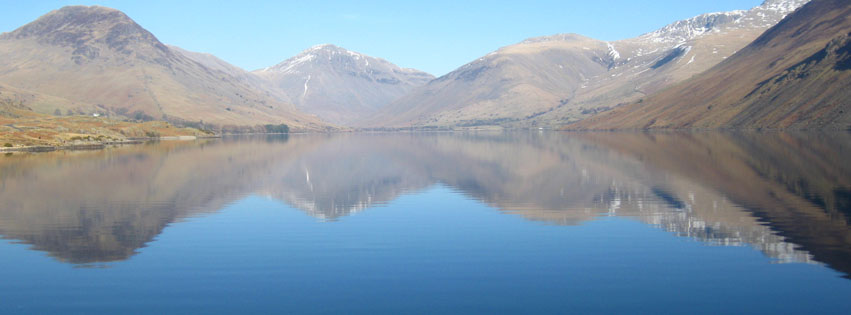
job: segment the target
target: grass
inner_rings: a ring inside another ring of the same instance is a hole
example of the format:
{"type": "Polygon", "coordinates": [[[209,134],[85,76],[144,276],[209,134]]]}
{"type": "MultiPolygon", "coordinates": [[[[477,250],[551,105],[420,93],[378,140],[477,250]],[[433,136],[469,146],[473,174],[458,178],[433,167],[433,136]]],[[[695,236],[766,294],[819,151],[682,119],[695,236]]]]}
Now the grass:
{"type": "Polygon", "coordinates": [[[36,113],[24,106],[0,100],[0,142],[7,148],[17,146],[60,146],[76,144],[93,144],[116,141],[124,141],[130,138],[152,138],[176,136],[201,136],[209,134],[197,129],[191,128],[179,128],[163,121],[132,122],[113,120],[104,117],[80,116],[55,116],[36,113]]]}

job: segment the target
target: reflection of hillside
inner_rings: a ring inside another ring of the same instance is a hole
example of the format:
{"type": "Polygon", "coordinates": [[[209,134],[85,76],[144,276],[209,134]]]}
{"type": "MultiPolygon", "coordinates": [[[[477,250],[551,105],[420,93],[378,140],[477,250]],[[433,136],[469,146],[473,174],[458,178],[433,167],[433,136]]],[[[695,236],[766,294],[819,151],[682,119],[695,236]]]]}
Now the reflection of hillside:
{"type": "MultiPolygon", "coordinates": [[[[420,160],[410,159],[413,165],[426,165],[435,181],[442,182],[490,205],[527,218],[562,224],[578,224],[601,215],[612,215],[634,217],[678,234],[721,245],[750,245],[775,258],[785,261],[810,261],[806,252],[800,252],[739,205],[729,201],[724,193],[702,185],[701,180],[671,175],[663,169],[648,167],[644,157],[626,154],[609,148],[603,141],[589,141],[575,135],[502,134],[498,135],[437,136],[412,145],[412,151],[425,151],[420,160]]],[[[653,142],[635,143],[633,139],[620,139],[618,135],[599,135],[614,142],[627,141],[654,151],[653,142]]]]}
{"type": "Polygon", "coordinates": [[[220,142],[214,141],[199,144],[175,142],[91,152],[60,152],[22,156],[13,156],[0,159],[0,199],[3,203],[0,213],[0,232],[7,238],[18,239],[61,260],[76,263],[105,262],[126,259],[147,242],[151,240],[168,224],[188,215],[216,210],[239,196],[250,192],[253,181],[263,175],[264,168],[276,158],[293,154],[288,146],[270,145],[263,141],[220,142]]]}
{"type": "Polygon", "coordinates": [[[79,264],[126,259],[162,231],[165,225],[190,215],[220,210],[224,205],[252,193],[279,199],[316,217],[330,221],[395,199],[401,194],[441,184],[508,213],[533,220],[565,225],[578,224],[605,215],[629,217],[716,245],[749,245],[781,261],[810,261],[813,257],[847,273],[851,241],[848,226],[851,171],[841,152],[848,152],[849,135],[715,134],[623,134],[476,133],[470,134],[433,134],[329,135],[228,139],[195,143],[170,142],[95,152],[65,152],[0,158],[0,232],[7,238],[18,239],[61,260],[79,264]]]}
{"type": "MultiPolygon", "coordinates": [[[[583,134],[582,139],[611,148],[618,153],[639,158],[646,162],[650,169],[681,181],[689,181],[709,191],[714,191],[728,199],[734,204],[745,209],[791,242],[800,245],[818,260],[846,273],[851,272],[851,230],[848,225],[849,205],[847,192],[851,189],[851,165],[845,160],[851,144],[851,134],[727,134],[711,133],[707,134],[583,134]]],[[[714,207],[693,207],[701,212],[698,217],[715,216],[714,207]]],[[[687,192],[681,189],[677,196],[686,196],[687,192]]],[[[666,187],[677,187],[676,183],[670,183],[666,187]]]]}
{"type": "MultiPolygon", "coordinates": [[[[367,207],[375,202],[391,200],[404,191],[418,189],[434,183],[442,183],[490,205],[529,219],[564,224],[578,224],[601,215],[614,215],[632,217],[682,235],[718,245],[749,245],[781,261],[810,261],[810,257],[754,216],[748,204],[730,199],[731,193],[706,184],[707,178],[686,173],[677,173],[665,168],[667,162],[649,160],[656,156],[636,154],[620,150],[614,145],[622,142],[649,151],[664,151],[665,158],[686,163],[686,168],[706,170],[708,176],[716,173],[695,163],[701,160],[666,151],[664,146],[643,135],[596,134],[592,136],[517,133],[513,134],[444,134],[351,136],[330,140],[319,149],[301,158],[302,165],[276,187],[291,194],[283,199],[321,217],[331,214],[333,218],[367,207]],[[311,180],[308,188],[295,189],[294,183],[305,183],[308,172],[311,180]],[[325,198],[322,202],[310,198],[325,198]]],[[[766,160],[759,155],[772,153],[729,148],[718,142],[697,144],[702,151],[714,151],[718,154],[745,156],[755,160],[766,160]]],[[[676,140],[691,142],[693,135],[669,135],[676,140]]],[[[767,140],[786,135],[762,135],[767,140]]],[[[717,163],[712,167],[728,167],[717,163]]]]}

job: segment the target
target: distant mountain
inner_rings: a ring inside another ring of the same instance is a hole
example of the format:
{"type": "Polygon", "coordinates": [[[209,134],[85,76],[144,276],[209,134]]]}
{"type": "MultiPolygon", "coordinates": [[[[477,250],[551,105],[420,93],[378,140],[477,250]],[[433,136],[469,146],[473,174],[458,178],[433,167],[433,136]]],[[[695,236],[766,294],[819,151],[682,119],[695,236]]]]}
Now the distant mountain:
{"type": "Polygon", "coordinates": [[[385,60],[368,56],[328,44],[313,47],[274,66],[251,72],[270,81],[274,86],[282,91],[300,110],[316,115],[329,122],[346,125],[370,116],[385,105],[433,79],[432,75],[421,71],[399,67],[385,60]]]}
{"type": "Polygon", "coordinates": [[[851,2],[844,0],[814,0],[766,32],[752,43],[724,62],[692,79],[637,103],[628,105],[571,126],[569,128],[592,129],[689,128],[788,128],[851,129],[851,89],[851,38],[851,2]]]}
{"type": "Polygon", "coordinates": [[[572,95],[572,90],[580,87],[586,79],[600,75],[606,71],[611,58],[606,55],[606,43],[574,34],[568,34],[555,37],[529,40],[517,45],[509,46],[487,55],[431,82],[389,105],[372,120],[368,121],[364,126],[385,126],[389,127],[475,125],[502,124],[522,119],[553,108],[572,95]]]}
{"type": "Polygon", "coordinates": [[[406,127],[410,126],[437,127],[498,125],[505,126],[557,126],[578,120],[623,104],[635,101],[711,68],[751,42],[763,32],[809,0],[769,0],[750,10],[706,14],[673,23],[658,30],[635,38],[611,42],[607,42],[571,34],[534,38],[495,51],[427,84],[388,106],[363,126],[406,127]]]}
{"type": "Polygon", "coordinates": [[[298,112],[293,105],[281,101],[264,93],[225,69],[205,66],[164,45],[152,34],[121,12],[113,9],[95,6],[70,6],[53,11],[14,31],[0,35],[0,83],[9,88],[4,91],[35,101],[27,105],[39,112],[52,113],[57,110],[79,113],[100,113],[146,120],[150,119],[195,122],[238,128],[266,124],[286,124],[295,129],[318,129],[326,126],[315,117],[298,112]],[[61,102],[38,101],[58,98],[61,102]]]}

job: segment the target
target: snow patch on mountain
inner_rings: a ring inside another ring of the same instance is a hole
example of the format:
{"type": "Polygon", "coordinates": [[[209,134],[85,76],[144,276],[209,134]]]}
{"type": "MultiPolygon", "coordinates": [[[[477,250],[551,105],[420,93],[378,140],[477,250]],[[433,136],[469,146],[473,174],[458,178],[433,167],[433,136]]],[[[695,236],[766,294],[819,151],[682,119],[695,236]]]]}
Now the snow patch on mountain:
{"type": "Polygon", "coordinates": [[[767,0],[760,5],[747,11],[740,10],[702,14],[691,18],[675,22],[655,31],[639,36],[640,39],[655,43],[674,45],[693,40],[711,32],[719,32],[744,27],[768,27],[772,26],[781,20],[787,15],[811,0],[767,0]]]}
{"type": "Polygon", "coordinates": [[[305,97],[307,95],[308,89],[309,88],[308,83],[309,83],[311,79],[311,75],[308,75],[308,76],[305,82],[304,83],[304,90],[302,96],[303,97],[305,97]]]}
{"type": "Polygon", "coordinates": [[[640,36],[641,39],[654,43],[679,44],[696,38],[718,28],[719,26],[734,22],[739,19],[745,16],[746,11],[740,11],[720,12],[703,14],[692,18],[675,22],[653,32],[640,36]]]}
{"type": "Polygon", "coordinates": [[[615,46],[610,43],[606,43],[608,48],[608,56],[612,58],[612,60],[616,60],[620,59],[620,54],[615,48],[615,46]]]}
{"type": "Polygon", "coordinates": [[[315,60],[317,56],[312,54],[303,54],[287,60],[284,62],[275,66],[271,67],[264,68],[262,71],[264,72],[271,71],[277,72],[285,74],[293,73],[297,73],[299,72],[295,69],[299,66],[303,64],[309,63],[313,60],[315,60]]]}

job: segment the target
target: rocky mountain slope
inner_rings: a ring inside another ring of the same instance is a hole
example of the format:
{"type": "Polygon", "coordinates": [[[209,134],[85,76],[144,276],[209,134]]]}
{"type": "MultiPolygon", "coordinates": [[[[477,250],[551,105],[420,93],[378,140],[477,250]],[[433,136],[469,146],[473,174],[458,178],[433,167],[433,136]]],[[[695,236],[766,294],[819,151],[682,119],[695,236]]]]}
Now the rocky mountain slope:
{"type": "Polygon", "coordinates": [[[22,98],[29,96],[35,100],[58,99],[62,102],[34,102],[26,105],[39,112],[52,113],[56,110],[78,113],[98,113],[146,120],[163,119],[174,121],[202,122],[222,127],[245,128],[262,124],[286,124],[295,129],[319,129],[326,126],[315,117],[298,112],[294,106],[269,96],[225,71],[206,67],[167,47],[154,36],[120,11],[102,7],[71,6],[53,11],[14,31],[0,35],[0,82],[22,98]]]}
{"type": "Polygon", "coordinates": [[[790,128],[851,129],[851,108],[848,103],[851,93],[847,88],[851,83],[851,2],[838,0],[814,0],[766,32],[752,43],[724,62],[692,79],[644,100],[575,124],[569,128],[593,129],[688,128],[790,128]]]}
{"type": "Polygon", "coordinates": [[[258,76],[271,81],[272,85],[285,94],[300,110],[316,115],[329,122],[346,125],[370,116],[383,106],[433,79],[431,75],[421,71],[399,67],[385,60],[368,56],[332,45],[325,44],[315,46],[274,66],[251,72],[258,76]]]}
{"type": "Polygon", "coordinates": [[[502,48],[429,83],[390,105],[364,126],[402,127],[437,127],[494,125],[527,127],[532,126],[556,126],[581,119],[616,106],[634,101],[709,69],[748,44],[769,28],[809,0],[769,0],[750,10],[706,14],[673,23],[656,31],[634,38],[611,42],[606,42],[571,34],[529,39],[518,44],[502,48]]]}

